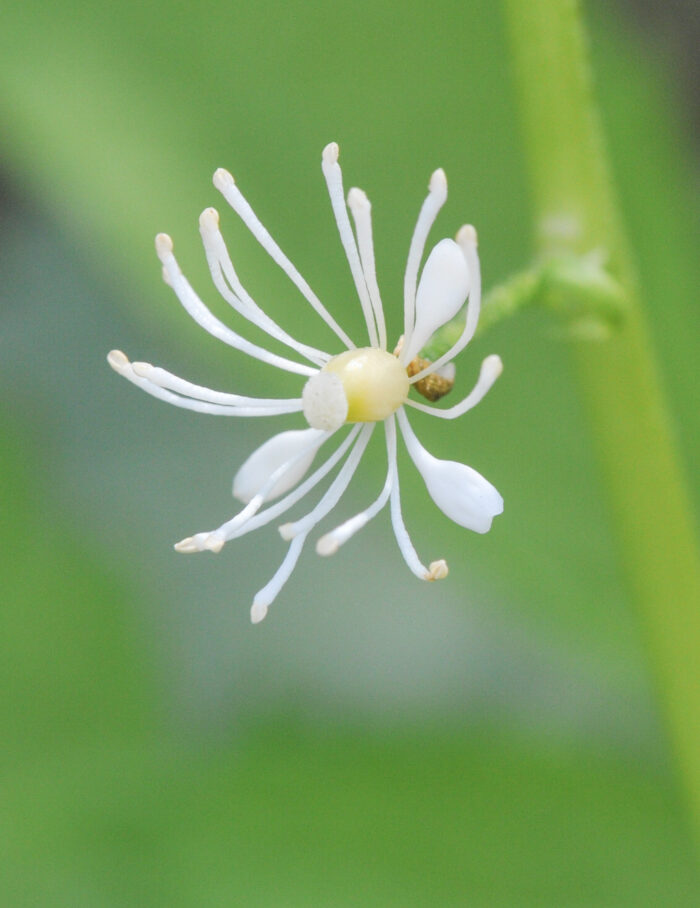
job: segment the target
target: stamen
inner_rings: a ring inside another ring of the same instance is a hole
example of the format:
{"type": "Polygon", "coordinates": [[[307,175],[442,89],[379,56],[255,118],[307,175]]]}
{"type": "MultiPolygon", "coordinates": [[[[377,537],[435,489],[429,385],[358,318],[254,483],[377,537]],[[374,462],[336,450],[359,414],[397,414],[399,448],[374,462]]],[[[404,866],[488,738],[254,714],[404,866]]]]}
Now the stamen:
{"type": "MultiPolygon", "coordinates": [[[[447,183],[445,174],[442,169],[438,169],[432,174],[429,185],[429,193],[422,206],[410,245],[404,280],[404,342],[403,349],[407,351],[413,330],[415,315],[415,302],[418,272],[428,234],[430,229],[447,197],[447,183]]],[[[405,364],[405,358],[400,361],[405,364]]]]}
{"type": "Polygon", "coordinates": [[[348,336],[333,318],[312,290],[309,285],[285,255],[255,214],[249,204],[235,184],[233,176],[221,167],[215,172],[213,180],[215,187],[221,192],[228,203],[241,218],[253,235],[273,259],[283,270],[315,310],[349,349],[356,347],[348,336]]]}
{"type": "Polygon", "coordinates": [[[459,403],[449,408],[443,409],[419,403],[410,399],[405,402],[411,407],[444,419],[453,419],[459,417],[479,403],[488,392],[502,372],[503,365],[499,355],[490,355],[484,359],[477,382],[471,392],[459,403]]]}
{"type": "Polygon", "coordinates": [[[179,551],[186,552],[195,552],[204,550],[206,540],[213,537],[227,542],[260,528],[280,516],[288,510],[316,486],[333,468],[343,456],[359,434],[361,427],[356,425],[350,432],[346,438],[331,456],[309,477],[287,495],[264,510],[247,520],[244,525],[239,525],[237,515],[213,531],[196,534],[183,540],[174,547],[179,551]]]}
{"type": "Polygon", "coordinates": [[[222,415],[238,417],[271,416],[302,411],[303,406],[302,399],[281,400],[273,404],[246,406],[230,406],[184,397],[165,389],[138,375],[124,353],[114,349],[109,353],[107,358],[110,365],[117,373],[150,395],[177,407],[211,415],[222,415]]]}
{"type": "Polygon", "coordinates": [[[331,143],[324,148],[322,155],[322,168],[343,247],[345,251],[364,315],[371,346],[378,347],[378,338],[373,307],[368,293],[367,286],[358,251],[345,204],[341,169],[338,163],[339,150],[337,143],[331,143]]]}
{"type": "Polygon", "coordinates": [[[212,390],[203,386],[197,385],[178,377],[164,369],[145,362],[135,362],[131,364],[134,374],[160,387],[194,399],[230,406],[269,406],[276,407],[287,404],[288,399],[266,399],[250,397],[212,390]]]}
{"type": "Polygon", "coordinates": [[[376,276],[372,231],[371,214],[371,205],[365,193],[360,189],[352,188],[348,195],[348,204],[354,219],[361,263],[378,330],[380,348],[386,351],[387,343],[386,328],[381,297],[376,276]]]}
{"type": "Polygon", "coordinates": [[[352,517],[318,540],[316,546],[316,550],[319,555],[328,556],[336,553],[339,547],[345,543],[379,513],[385,505],[390,495],[393,479],[391,464],[396,461],[396,431],[393,419],[389,419],[384,421],[387,447],[388,469],[384,486],[379,496],[368,508],[352,517]]]}
{"type": "Polygon", "coordinates": [[[198,324],[214,337],[252,357],[284,370],[303,375],[314,375],[317,370],[276,355],[246,340],[226,326],[216,318],[199,298],[183,274],[172,252],[173,246],[171,238],[165,234],[159,234],[156,238],[156,249],[167,276],[167,282],[172,288],[184,308],[198,324]]]}
{"type": "Polygon", "coordinates": [[[432,363],[429,368],[423,370],[411,378],[411,383],[418,381],[447,363],[460,353],[473,337],[478,323],[481,305],[481,277],[477,243],[477,234],[475,228],[470,225],[465,225],[457,232],[456,241],[460,246],[466,259],[471,278],[471,285],[467,305],[464,329],[458,340],[447,352],[432,363]]]}
{"type": "Polygon", "coordinates": [[[291,575],[301,553],[307,534],[298,536],[293,540],[288,548],[287,553],[282,563],[273,577],[255,596],[253,605],[251,609],[251,622],[257,624],[265,618],[269,607],[291,575]]]}
{"type": "Polygon", "coordinates": [[[318,365],[322,365],[330,359],[330,355],[300,342],[289,335],[255,303],[240,282],[219,229],[219,214],[214,208],[208,208],[200,216],[200,231],[208,264],[213,281],[220,294],[237,312],[267,333],[318,365]]]}
{"type": "MultiPolygon", "coordinates": [[[[437,562],[432,562],[429,570],[420,561],[405,526],[401,512],[400,495],[400,489],[396,456],[396,446],[395,442],[396,434],[394,425],[394,447],[393,460],[391,465],[392,477],[392,484],[390,496],[390,509],[393,529],[397,543],[407,565],[412,572],[418,579],[425,580],[441,579],[434,575],[433,569],[437,562]]],[[[390,420],[394,424],[394,418],[390,420]]]]}
{"type": "Polygon", "coordinates": [[[337,503],[347,488],[354,474],[374,428],[374,424],[366,424],[362,429],[355,445],[344,465],[315,508],[304,517],[297,521],[279,527],[279,532],[283,539],[290,540],[299,535],[308,533],[337,503]]]}
{"type": "Polygon", "coordinates": [[[332,433],[327,433],[325,438],[316,438],[300,452],[282,464],[271,474],[262,486],[239,513],[233,518],[213,532],[196,534],[183,540],[175,545],[176,552],[191,553],[207,549],[218,553],[229,538],[229,535],[241,527],[258,512],[270,493],[281,479],[313,449],[318,450],[330,437],[332,433]]]}

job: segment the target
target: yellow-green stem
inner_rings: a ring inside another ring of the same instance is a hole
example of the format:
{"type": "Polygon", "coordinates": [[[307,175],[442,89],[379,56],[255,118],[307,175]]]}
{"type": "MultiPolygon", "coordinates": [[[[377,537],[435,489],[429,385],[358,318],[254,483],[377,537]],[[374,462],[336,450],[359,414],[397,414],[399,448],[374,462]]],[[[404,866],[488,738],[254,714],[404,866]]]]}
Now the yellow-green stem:
{"type": "Polygon", "coordinates": [[[608,172],[602,132],[593,98],[585,35],[578,0],[505,0],[517,87],[529,161],[536,222],[536,243],[544,256],[602,248],[609,256],[609,270],[626,291],[630,309],[621,330],[606,342],[573,344],[577,367],[607,485],[618,542],[632,597],[639,606],[671,738],[697,838],[700,842],[700,564],[695,527],[651,341],[608,172]]]}

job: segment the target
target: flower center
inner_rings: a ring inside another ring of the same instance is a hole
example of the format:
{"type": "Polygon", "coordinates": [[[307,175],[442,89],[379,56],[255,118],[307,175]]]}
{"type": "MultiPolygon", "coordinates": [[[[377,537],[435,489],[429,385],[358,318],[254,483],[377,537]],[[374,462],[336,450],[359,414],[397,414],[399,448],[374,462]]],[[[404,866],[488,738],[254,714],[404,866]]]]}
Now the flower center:
{"type": "Polygon", "coordinates": [[[340,420],[334,428],[346,422],[374,422],[384,420],[404,403],[408,396],[409,388],[409,379],[405,369],[393,354],[376,348],[362,348],[344,352],[331,359],[316,376],[310,378],[304,390],[304,413],[311,426],[330,430],[330,422],[327,418],[328,405],[333,397],[332,409],[340,420]],[[341,417],[341,408],[334,403],[339,395],[345,398],[348,407],[341,417]]]}

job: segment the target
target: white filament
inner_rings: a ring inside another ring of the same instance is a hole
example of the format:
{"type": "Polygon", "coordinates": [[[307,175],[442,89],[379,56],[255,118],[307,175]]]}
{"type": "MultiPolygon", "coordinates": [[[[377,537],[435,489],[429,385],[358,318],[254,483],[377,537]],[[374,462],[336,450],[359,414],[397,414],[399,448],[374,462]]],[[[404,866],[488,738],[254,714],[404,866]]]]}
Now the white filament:
{"type": "Polygon", "coordinates": [[[354,474],[374,428],[373,423],[363,425],[356,443],[345,463],[315,508],[304,517],[299,520],[280,527],[280,533],[284,539],[289,540],[300,534],[307,534],[337,503],[347,488],[354,474]]]}
{"type": "Polygon", "coordinates": [[[383,509],[389,497],[396,468],[396,432],[395,423],[393,417],[384,422],[387,447],[388,468],[384,486],[380,494],[372,504],[361,512],[355,515],[319,539],[316,545],[316,550],[319,555],[327,556],[336,553],[338,548],[346,542],[361,529],[383,509]]]}
{"type": "Polygon", "coordinates": [[[202,551],[207,547],[206,542],[211,536],[227,542],[260,528],[280,516],[288,510],[310,491],[329,473],[342,457],[359,434],[360,426],[355,426],[334,453],[314,473],[282,499],[244,522],[240,523],[237,515],[213,531],[198,533],[177,544],[175,548],[186,543],[191,546],[181,551],[202,551]]]}
{"type": "Polygon", "coordinates": [[[447,182],[443,169],[438,169],[432,174],[429,185],[429,193],[422,206],[410,244],[404,280],[404,349],[410,343],[415,317],[415,302],[418,272],[428,234],[430,229],[447,197],[447,182]]]}
{"type": "Polygon", "coordinates": [[[135,362],[131,364],[136,376],[145,379],[161,388],[173,391],[184,396],[203,401],[235,407],[246,406],[254,406],[258,407],[267,406],[274,407],[283,406],[290,401],[286,399],[268,399],[256,398],[216,391],[187,381],[162,368],[143,362],[135,362]]]}
{"type": "Polygon", "coordinates": [[[265,227],[261,223],[236,185],[231,174],[220,168],[215,172],[213,182],[229,204],[240,217],[256,239],[287,275],[314,309],[349,349],[356,347],[348,336],[333,318],[305,280],[291,262],[284,254],[265,227]]]}
{"type": "Polygon", "coordinates": [[[490,355],[483,361],[477,383],[469,394],[459,403],[449,408],[443,409],[419,403],[410,399],[405,402],[411,407],[444,419],[453,419],[459,417],[479,403],[488,392],[502,372],[503,367],[500,357],[496,355],[490,355]]]}
{"type": "Polygon", "coordinates": [[[398,546],[407,566],[418,579],[425,580],[429,579],[430,573],[420,561],[407,531],[402,517],[400,499],[400,488],[397,469],[395,460],[391,467],[392,476],[390,498],[390,510],[393,530],[398,546]]]}
{"type": "Polygon", "coordinates": [[[251,609],[251,622],[257,624],[265,618],[269,607],[291,575],[301,553],[307,535],[299,535],[292,541],[280,566],[269,582],[255,594],[253,605],[251,609]]]}
{"type": "Polygon", "coordinates": [[[335,219],[360,301],[366,324],[371,346],[378,347],[378,338],[373,308],[369,295],[355,239],[352,230],[345,203],[341,169],[338,163],[338,144],[331,143],[324,148],[322,155],[322,169],[326,182],[335,219]]]}
{"type": "MultiPolygon", "coordinates": [[[[205,414],[241,417],[274,416],[301,411],[303,406],[301,399],[282,400],[278,402],[262,401],[262,405],[241,406],[217,404],[178,395],[138,375],[132,365],[121,351],[111,351],[108,357],[108,362],[117,373],[150,395],[177,407],[205,414]]],[[[211,396],[217,392],[208,392],[211,396]]]]}
{"type": "Polygon", "coordinates": [[[271,336],[290,347],[317,365],[322,365],[329,360],[330,355],[300,342],[289,335],[255,303],[242,285],[234,268],[225,243],[219,229],[219,216],[215,209],[207,208],[200,217],[200,231],[206,256],[213,282],[221,295],[235,310],[271,336]]]}
{"type": "Polygon", "coordinates": [[[296,465],[306,457],[310,450],[319,448],[330,437],[330,433],[323,438],[317,440],[275,469],[264,483],[250,499],[244,508],[229,521],[218,529],[210,533],[201,533],[186,539],[175,545],[176,551],[188,553],[200,551],[204,548],[216,551],[220,550],[233,532],[241,527],[258,512],[278,483],[296,465]]]}
{"type": "Polygon", "coordinates": [[[387,334],[382,302],[376,276],[371,217],[371,205],[365,193],[360,189],[352,188],[348,194],[348,206],[352,212],[355,225],[360,258],[367,288],[374,313],[379,339],[379,346],[382,350],[386,350],[387,344],[387,334]]]}
{"type": "Polygon", "coordinates": [[[172,240],[166,234],[159,234],[156,238],[156,249],[163,266],[167,282],[172,288],[184,308],[198,324],[214,337],[250,356],[281,369],[303,375],[313,375],[317,370],[309,366],[297,363],[272,353],[246,340],[223,324],[214,316],[197,295],[183,274],[172,252],[172,240]]]}

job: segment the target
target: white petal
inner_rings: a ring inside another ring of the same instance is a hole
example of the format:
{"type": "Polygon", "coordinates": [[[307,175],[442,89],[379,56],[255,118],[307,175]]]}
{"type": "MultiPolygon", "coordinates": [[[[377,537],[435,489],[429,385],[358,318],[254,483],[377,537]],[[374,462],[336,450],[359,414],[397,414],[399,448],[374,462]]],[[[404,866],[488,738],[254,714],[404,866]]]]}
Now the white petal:
{"type": "Polygon", "coordinates": [[[427,489],[435,504],[451,519],[458,524],[479,533],[488,533],[494,516],[503,512],[503,499],[494,486],[471,467],[457,462],[440,460],[429,453],[418,441],[410,426],[404,413],[399,411],[398,416],[409,453],[426,484],[427,489]]]}
{"type": "Polygon", "coordinates": [[[260,490],[273,473],[288,462],[293,461],[278,481],[265,496],[266,501],[279,497],[294,487],[307,472],[321,444],[328,437],[326,432],[310,428],[305,430],[286,431],[273,436],[250,455],[237,472],[233,482],[233,495],[245,503],[249,502],[260,490]]]}
{"type": "Polygon", "coordinates": [[[453,346],[425,369],[411,377],[412,384],[418,381],[431,372],[439,371],[442,366],[450,362],[469,342],[474,335],[477,327],[481,306],[481,282],[480,265],[477,244],[477,234],[475,228],[470,225],[465,225],[458,231],[456,239],[465,257],[470,274],[469,300],[466,313],[465,324],[461,335],[453,346]]]}
{"type": "Polygon", "coordinates": [[[456,462],[439,460],[425,452],[425,458],[417,465],[425,481],[430,495],[439,508],[456,523],[479,533],[485,533],[490,530],[493,517],[503,512],[503,499],[495,488],[483,477],[469,466],[456,462]]]}
{"type": "Polygon", "coordinates": [[[412,361],[436,330],[454,317],[465,303],[470,289],[470,274],[464,254],[456,242],[447,238],[440,241],[432,250],[423,269],[416,296],[416,321],[406,352],[402,352],[402,361],[407,363],[412,361]]]}

